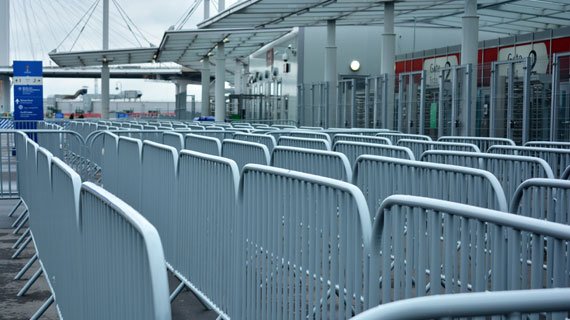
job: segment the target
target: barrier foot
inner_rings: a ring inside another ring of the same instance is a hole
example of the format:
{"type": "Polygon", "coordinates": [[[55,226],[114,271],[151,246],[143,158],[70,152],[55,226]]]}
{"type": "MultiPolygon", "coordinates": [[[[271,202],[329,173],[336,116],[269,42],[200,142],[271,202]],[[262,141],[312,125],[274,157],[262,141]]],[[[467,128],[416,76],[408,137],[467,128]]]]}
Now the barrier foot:
{"type": "Polygon", "coordinates": [[[31,242],[32,238],[31,236],[26,239],[26,240],[19,249],[15,252],[11,258],[14,259],[16,259],[20,254],[27,246],[30,242],[31,242]]]}
{"type": "Polygon", "coordinates": [[[182,282],[181,282],[174,291],[171,295],[170,298],[170,302],[172,303],[175,299],[182,291],[185,286],[186,285],[182,282]]]}
{"type": "Polygon", "coordinates": [[[17,296],[21,297],[21,296],[25,295],[25,294],[29,289],[35,282],[43,272],[43,270],[40,266],[34,275],[28,281],[24,287],[18,292],[17,296]]]}
{"type": "Polygon", "coordinates": [[[25,219],[22,220],[22,221],[14,231],[12,232],[14,235],[18,233],[25,224],[29,219],[29,215],[27,215],[25,219]]]}
{"type": "Polygon", "coordinates": [[[14,244],[12,247],[12,249],[16,249],[20,244],[26,237],[30,232],[30,230],[28,227],[27,229],[14,244]]]}
{"type": "Polygon", "coordinates": [[[35,320],[39,319],[48,308],[53,304],[54,300],[54,296],[52,295],[46,301],[36,312],[30,319],[31,320],[35,320]]]}
{"type": "Polygon", "coordinates": [[[34,254],[24,266],[21,270],[14,278],[14,280],[20,280],[21,278],[33,264],[37,259],[38,258],[37,254],[38,253],[34,254]]]}
{"type": "Polygon", "coordinates": [[[23,211],[13,223],[11,226],[13,228],[14,228],[20,223],[21,219],[22,219],[27,215],[28,211],[27,209],[23,211]]]}
{"type": "Polygon", "coordinates": [[[16,211],[22,203],[23,202],[21,198],[12,210],[8,216],[9,217],[11,217],[16,211]]]}

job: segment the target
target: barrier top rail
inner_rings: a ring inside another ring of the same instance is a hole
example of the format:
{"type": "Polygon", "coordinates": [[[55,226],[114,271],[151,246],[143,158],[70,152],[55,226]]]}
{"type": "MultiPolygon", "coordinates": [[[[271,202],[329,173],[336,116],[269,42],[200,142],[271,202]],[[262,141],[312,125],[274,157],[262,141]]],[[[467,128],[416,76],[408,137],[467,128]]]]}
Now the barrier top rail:
{"type": "Polygon", "coordinates": [[[563,173],[566,167],[570,165],[570,149],[549,148],[524,146],[511,146],[495,145],[488,148],[488,153],[507,154],[535,157],[545,160],[550,166],[554,173],[555,177],[560,177],[563,173]]]}
{"type": "MultiPolygon", "coordinates": [[[[521,201],[524,195],[525,190],[534,187],[545,188],[562,189],[570,191],[570,181],[566,180],[558,179],[533,178],[525,181],[520,184],[513,195],[509,212],[513,213],[517,213],[518,209],[521,204],[521,201]]],[[[554,201],[563,201],[563,199],[557,199],[554,194],[550,196],[555,198],[554,201]]],[[[549,208],[549,211],[553,211],[553,208],[549,208]]],[[[543,201],[543,199],[535,199],[539,200],[543,201]]]]}
{"type": "Polygon", "coordinates": [[[429,141],[409,139],[400,139],[397,143],[397,145],[409,148],[413,152],[416,159],[420,159],[422,153],[428,150],[448,150],[457,151],[476,152],[480,152],[480,149],[476,145],[469,143],[451,142],[429,141]]]}
{"type": "Polygon", "coordinates": [[[237,132],[239,133],[235,133],[233,139],[254,142],[263,144],[268,148],[269,152],[272,152],[273,148],[277,145],[275,138],[273,136],[269,135],[250,133],[245,133],[237,132]]]}
{"type": "Polygon", "coordinates": [[[220,139],[214,137],[192,134],[187,134],[185,137],[185,149],[192,150],[205,153],[214,155],[219,156],[221,155],[221,144],[220,139]]]}
{"type": "Polygon", "coordinates": [[[493,145],[507,145],[516,146],[513,140],[505,138],[486,137],[464,136],[443,136],[439,138],[438,137],[437,141],[448,142],[459,142],[472,143],[478,146],[482,152],[487,152],[488,148],[493,145]]]}
{"type": "Polygon", "coordinates": [[[561,179],[568,180],[570,177],[570,166],[568,166],[564,171],[560,178],[561,179]]]}
{"type": "Polygon", "coordinates": [[[225,139],[222,144],[221,156],[232,159],[237,163],[240,170],[245,165],[249,163],[253,163],[269,165],[271,158],[269,150],[264,144],[253,142],[230,139],[225,139]]]}
{"type": "Polygon", "coordinates": [[[570,149],[570,142],[564,142],[544,141],[529,141],[524,144],[524,146],[533,147],[551,148],[564,149],[570,149]]]}
{"type": "Polygon", "coordinates": [[[384,156],[404,159],[415,160],[414,154],[409,148],[391,145],[374,144],[370,143],[346,141],[339,140],[334,145],[333,150],[345,154],[348,158],[351,164],[356,163],[358,157],[365,154],[370,155],[384,156]]]}
{"type": "Polygon", "coordinates": [[[307,138],[318,139],[323,139],[327,141],[328,141],[329,145],[331,144],[331,140],[330,135],[321,131],[312,130],[294,130],[289,132],[290,136],[295,137],[307,138]]]}
{"type": "Polygon", "coordinates": [[[371,136],[360,135],[354,134],[336,134],[334,137],[333,142],[333,146],[336,142],[341,141],[348,141],[357,142],[374,143],[379,144],[392,145],[392,144],[391,140],[385,137],[371,136]]]}
{"type": "Polygon", "coordinates": [[[556,312],[570,312],[570,288],[554,288],[552,289],[542,289],[511,291],[482,292],[427,296],[397,301],[375,307],[355,316],[350,320],[391,320],[396,319],[417,320],[440,319],[451,319],[468,317],[505,316],[529,313],[556,312]]]}
{"type": "Polygon", "coordinates": [[[316,149],[330,151],[331,147],[328,140],[320,139],[308,138],[285,136],[281,136],[277,141],[277,146],[285,146],[305,148],[312,149],[316,149]]]}
{"type": "Polygon", "coordinates": [[[409,134],[400,133],[388,132],[380,132],[382,133],[377,133],[376,136],[385,137],[390,139],[393,145],[396,145],[399,140],[402,139],[412,139],[417,140],[432,141],[431,137],[425,135],[409,134]]]}

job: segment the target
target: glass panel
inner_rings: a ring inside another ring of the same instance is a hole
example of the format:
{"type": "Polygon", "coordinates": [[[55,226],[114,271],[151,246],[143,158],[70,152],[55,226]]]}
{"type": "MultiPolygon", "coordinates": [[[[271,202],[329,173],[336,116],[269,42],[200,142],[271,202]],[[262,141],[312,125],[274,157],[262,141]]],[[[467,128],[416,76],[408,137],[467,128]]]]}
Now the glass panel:
{"type": "Polygon", "coordinates": [[[495,128],[495,132],[494,136],[504,138],[508,137],[507,128],[507,121],[509,89],[509,79],[508,74],[510,69],[508,64],[500,64],[496,66],[494,77],[495,75],[495,95],[494,100],[495,106],[494,113],[495,119],[494,124],[495,128]]]}
{"type": "MultiPolygon", "coordinates": [[[[551,74],[540,74],[533,70],[531,74],[530,83],[530,106],[529,141],[541,141],[550,140],[550,126],[552,89],[552,78],[551,74]]],[[[545,61],[541,63],[548,65],[548,60],[545,61]]]]}
{"type": "Polygon", "coordinates": [[[570,141],[570,56],[560,57],[558,61],[558,74],[557,93],[557,98],[556,96],[557,103],[555,107],[556,108],[557,124],[554,139],[556,141],[570,141]]]}

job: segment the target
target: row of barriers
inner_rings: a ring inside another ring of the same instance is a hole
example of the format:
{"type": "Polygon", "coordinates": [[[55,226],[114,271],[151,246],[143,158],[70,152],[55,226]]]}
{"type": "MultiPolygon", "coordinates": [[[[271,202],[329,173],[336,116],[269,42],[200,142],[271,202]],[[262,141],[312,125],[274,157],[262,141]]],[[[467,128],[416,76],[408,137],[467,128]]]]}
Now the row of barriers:
{"type": "MultiPolygon", "coordinates": [[[[485,171],[447,165],[374,156],[361,156],[356,162],[352,182],[360,174],[369,181],[349,183],[308,174],[260,165],[246,165],[226,158],[246,155],[256,143],[246,143],[227,140],[219,141],[221,157],[179,149],[158,143],[104,133],[101,160],[102,184],[137,210],[156,227],[162,240],[167,267],[182,281],[172,298],[185,286],[191,288],[203,302],[226,318],[282,318],[286,317],[347,318],[379,304],[426,295],[470,292],[567,287],[570,279],[568,253],[569,230],[567,216],[568,182],[549,178],[524,181],[511,202],[511,214],[438,200],[408,196],[390,196],[399,193],[433,197],[508,211],[506,198],[500,196],[498,179],[485,171]],[[365,175],[364,162],[368,160],[373,171],[365,175]],[[232,146],[231,152],[223,154],[224,145],[232,146]],[[438,178],[441,189],[435,187],[438,178]]],[[[293,147],[274,147],[272,154],[282,149],[321,155],[332,152],[293,147]]],[[[560,311],[553,302],[529,311],[560,311]]],[[[270,153],[266,145],[257,145],[267,161],[270,153]]],[[[555,314],[553,318],[564,318],[565,314],[555,314]]]]}
{"type": "MultiPolygon", "coordinates": [[[[309,316],[318,318],[349,317],[377,304],[429,294],[562,287],[568,286],[569,277],[567,255],[570,227],[558,223],[449,202],[408,196],[389,196],[371,201],[382,205],[368,206],[364,189],[338,180],[265,166],[250,164],[244,166],[240,176],[238,164],[230,159],[182,149],[179,154],[175,148],[147,141],[143,142],[106,133],[104,137],[117,142],[117,158],[109,161],[129,164],[133,170],[117,179],[117,191],[120,198],[131,199],[127,189],[137,189],[138,195],[132,204],[158,229],[165,246],[166,261],[184,285],[192,288],[205,303],[225,317],[248,318],[273,318],[309,316]],[[230,263],[236,268],[219,268],[230,263]],[[235,205],[230,199],[237,193],[235,205]],[[370,212],[377,212],[374,219],[370,212]],[[418,271],[425,270],[425,277],[418,271]]],[[[465,186],[465,181],[474,180],[473,188],[492,178],[481,170],[478,174],[484,179],[457,177],[447,186],[448,199],[460,202],[480,200],[487,205],[501,203],[501,210],[508,211],[505,198],[498,193],[487,199],[481,198],[501,188],[496,180],[483,192],[465,186]]],[[[422,185],[410,169],[409,178],[410,191],[422,185]]],[[[370,156],[361,158],[387,162],[399,160],[370,156]]],[[[402,172],[401,169],[388,168],[386,172],[402,172]]],[[[441,165],[440,171],[451,170],[450,166],[441,165]]],[[[569,189],[569,182],[562,183],[564,191],[569,189]]],[[[398,187],[386,194],[400,193],[398,187]]],[[[399,180],[388,176],[385,182],[399,180]]],[[[426,177],[438,177],[436,171],[426,177]]],[[[531,210],[525,204],[520,210],[531,210]]],[[[457,167],[457,174],[466,169],[457,167]]]]}

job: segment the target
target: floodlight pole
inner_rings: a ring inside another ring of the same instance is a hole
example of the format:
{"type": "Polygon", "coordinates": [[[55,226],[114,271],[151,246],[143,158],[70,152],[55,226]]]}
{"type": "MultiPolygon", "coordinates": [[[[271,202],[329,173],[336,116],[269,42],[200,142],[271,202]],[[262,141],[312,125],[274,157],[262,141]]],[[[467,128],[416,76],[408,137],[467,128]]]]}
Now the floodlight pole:
{"type": "MultiPolygon", "coordinates": [[[[102,119],[109,120],[109,107],[110,101],[109,97],[110,83],[110,74],[108,61],[105,56],[102,63],[101,76],[101,93],[102,115],[102,119]]],[[[109,44],[109,0],[103,0],[103,50],[108,50],[109,44]]]]}
{"type": "MultiPolygon", "coordinates": [[[[201,72],[201,86],[202,92],[201,116],[210,116],[210,110],[209,106],[210,96],[210,70],[209,57],[205,56],[201,61],[202,65],[201,72]]],[[[204,20],[208,19],[210,15],[210,0],[203,0],[203,10],[204,8],[203,16],[204,20]]]]}
{"type": "MultiPolygon", "coordinates": [[[[461,64],[464,65],[471,64],[471,87],[467,90],[471,90],[471,94],[466,96],[470,96],[472,100],[467,102],[469,106],[469,113],[468,117],[469,125],[465,123],[460,127],[460,135],[468,135],[472,136],[476,135],[475,129],[476,121],[477,82],[478,47],[478,34],[479,18],[477,15],[477,0],[465,0],[465,8],[464,15],[462,18],[462,37],[461,60],[461,64]],[[467,127],[471,129],[467,133],[467,127]]],[[[468,112],[466,110],[461,110],[460,113],[468,112]]],[[[459,119],[465,119],[461,114],[459,119]]],[[[465,104],[463,108],[468,107],[465,104]]]]}
{"type": "Polygon", "coordinates": [[[328,104],[327,108],[328,116],[328,120],[324,120],[322,124],[317,124],[318,126],[333,127],[340,126],[337,122],[337,81],[337,58],[336,35],[336,20],[327,20],[327,39],[325,55],[325,80],[328,84],[328,104]]]}
{"type": "MultiPolygon", "coordinates": [[[[0,0],[0,43],[2,44],[0,47],[0,66],[5,67],[10,66],[10,0],[0,0]]],[[[2,84],[0,89],[1,91],[0,112],[10,112],[10,102],[11,98],[10,93],[10,78],[7,76],[1,76],[0,80],[2,84]]]]}
{"type": "Polygon", "coordinates": [[[387,105],[385,110],[387,110],[386,119],[384,119],[385,128],[394,129],[394,110],[395,106],[394,101],[395,77],[395,38],[396,36],[394,32],[394,2],[384,2],[384,31],[382,35],[382,39],[381,74],[388,74],[387,81],[387,105]]]}

